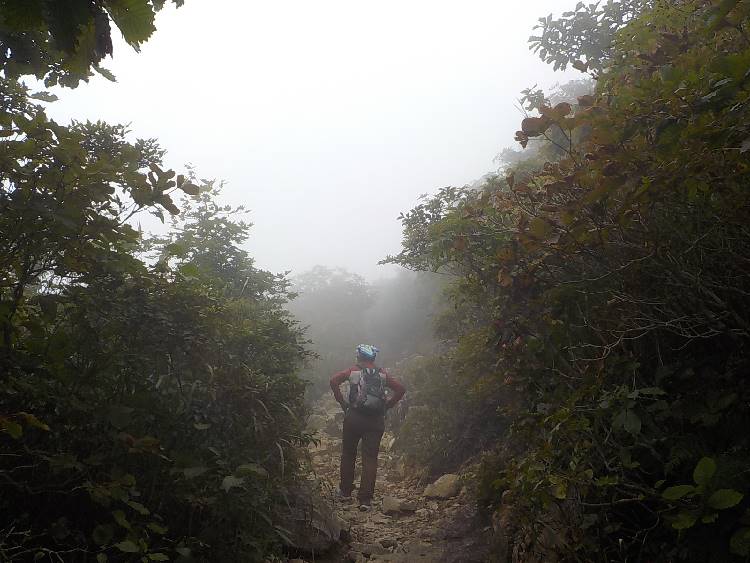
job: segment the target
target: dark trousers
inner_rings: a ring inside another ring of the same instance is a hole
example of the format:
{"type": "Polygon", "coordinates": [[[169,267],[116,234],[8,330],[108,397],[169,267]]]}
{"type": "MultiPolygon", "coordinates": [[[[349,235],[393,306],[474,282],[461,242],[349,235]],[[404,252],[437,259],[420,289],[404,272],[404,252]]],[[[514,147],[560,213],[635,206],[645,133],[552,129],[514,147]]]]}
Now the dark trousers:
{"type": "Polygon", "coordinates": [[[349,409],[343,421],[343,433],[340,475],[340,490],[343,495],[349,496],[352,492],[358,444],[362,441],[362,469],[360,485],[357,496],[360,502],[367,503],[371,502],[374,492],[377,471],[378,455],[380,443],[384,430],[384,415],[365,415],[349,409]]]}

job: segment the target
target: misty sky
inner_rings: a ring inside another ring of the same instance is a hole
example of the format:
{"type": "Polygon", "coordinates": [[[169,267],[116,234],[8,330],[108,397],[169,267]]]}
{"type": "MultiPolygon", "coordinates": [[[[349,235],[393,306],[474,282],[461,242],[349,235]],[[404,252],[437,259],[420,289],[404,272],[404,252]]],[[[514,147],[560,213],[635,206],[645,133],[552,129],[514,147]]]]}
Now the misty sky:
{"type": "Polygon", "coordinates": [[[504,147],[513,145],[513,134],[522,119],[516,103],[520,90],[537,83],[544,88],[576,76],[553,72],[528,50],[526,41],[538,17],[571,9],[575,0],[477,1],[424,1],[288,0],[259,2],[246,0],[188,0],[180,10],[166,9],[157,18],[157,32],[138,55],[120,41],[116,43],[114,57],[104,64],[118,76],[116,85],[99,77],[73,91],[56,91],[61,100],[49,106],[48,114],[59,121],[93,119],[129,124],[137,137],[156,137],[168,152],[165,163],[179,171],[186,162],[196,166],[199,177],[226,180],[225,201],[249,207],[253,231],[247,247],[259,266],[274,271],[302,272],[317,264],[343,267],[373,280],[387,273],[376,261],[400,249],[401,234],[398,214],[411,208],[422,194],[444,186],[469,184],[494,168],[493,157],[504,147]]]}

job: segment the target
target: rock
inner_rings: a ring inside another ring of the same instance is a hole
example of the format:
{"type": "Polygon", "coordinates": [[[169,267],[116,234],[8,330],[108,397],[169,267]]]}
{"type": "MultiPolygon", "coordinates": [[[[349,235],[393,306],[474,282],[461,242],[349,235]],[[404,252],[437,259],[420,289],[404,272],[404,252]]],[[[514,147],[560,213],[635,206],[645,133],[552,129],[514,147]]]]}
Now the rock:
{"type": "Polygon", "coordinates": [[[344,561],[348,563],[367,563],[368,559],[364,554],[355,552],[350,550],[346,555],[346,556],[344,561]]]}
{"type": "Polygon", "coordinates": [[[414,512],[417,508],[414,502],[406,500],[402,500],[392,496],[383,496],[381,508],[384,514],[396,514],[402,512],[414,512]]]}
{"type": "Polygon", "coordinates": [[[379,544],[369,543],[352,542],[350,545],[351,550],[358,553],[361,553],[367,556],[378,555],[385,555],[390,553],[386,548],[379,544]]]}
{"type": "Polygon", "coordinates": [[[382,500],[381,508],[383,513],[388,514],[393,514],[397,513],[401,511],[401,501],[395,497],[389,496],[384,496],[382,500]]]}
{"type": "Polygon", "coordinates": [[[396,541],[392,539],[385,538],[380,540],[380,544],[385,548],[393,548],[397,546],[397,541],[396,541]]]}
{"type": "Polygon", "coordinates": [[[414,512],[418,509],[418,505],[415,501],[407,500],[403,500],[405,501],[401,501],[401,511],[406,512],[414,512]]]}
{"type": "Polygon", "coordinates": [[[447,499],[456,496],[460,490],[460,479],[458,475],[452,474],[445,474],[436,481],[425,488],[423,495],[428,498],[432,498],[447,499]]]}
{"type": "Polygon", "coordinates": [[[331,505],[323,499],[318,488],[312,483],[303,483],[288,493],[289,504],[284,504],[280,509],[281,518],[279,525],[289,532],[284,543],[290,548],[304,554],[318,554],[326,552],[339,543],[343,532],[348,529],[348,524],[336,515],[331,505]]]}
{"type": "Polygon", "coordinates": [[[415,540],[407,543],[404,547],[405,552],[414,559],[421,557],[425,557],[433,554],[433,550],[432,546],[428,543],[424,541],[415,540]]]}

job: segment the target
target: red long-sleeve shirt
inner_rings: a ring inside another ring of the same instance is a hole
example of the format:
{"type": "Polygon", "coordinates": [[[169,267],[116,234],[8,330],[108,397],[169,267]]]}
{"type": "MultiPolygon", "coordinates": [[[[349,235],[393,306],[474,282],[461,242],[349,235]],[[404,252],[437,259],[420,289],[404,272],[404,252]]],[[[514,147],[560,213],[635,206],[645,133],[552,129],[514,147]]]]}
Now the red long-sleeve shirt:
{"type": "MultiPolygon", "coordinates": [[[[331,377],[330,382],[330,386],[333,392],[335,398],[339,403],[343,403],[343,396],[340,387],[341,384],[349,380],[350,375],[354,371],[358,371],[364,368],[376,368],[375,364],[371,362],[364,362],[359,365],[353,366],[345,370],[338,372],[331,377]]],[[[386,403],[386,408],[392,408],[404,396],[406,389],[399,381],[389,374],[385,369],[381,368],[379,372],[385,376],[385,384],[393,392],[388,399],[386,403]]]]}

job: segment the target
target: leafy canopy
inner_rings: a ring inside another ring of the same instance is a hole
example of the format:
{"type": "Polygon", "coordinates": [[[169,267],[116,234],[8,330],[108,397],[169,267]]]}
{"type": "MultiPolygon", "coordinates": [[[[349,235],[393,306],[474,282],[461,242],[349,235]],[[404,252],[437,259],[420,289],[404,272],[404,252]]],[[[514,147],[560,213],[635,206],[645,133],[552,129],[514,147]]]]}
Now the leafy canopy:
{"type": "MultiPolygon", "coordinates": [[[[17,78],[24,75],[34,75],[48,86],[58,85],[76,87],[81,80],[87,81],[94,71],[113,81],[115,76],[99,65],[105,57],[113,54],[112,34],[113,24],[128,44],[137,51],[155,30],[155,13],[163,8],[166,0],[1,0],[0,5],[0,70],[6,78],[17,78]]],[[[172,0],[177,7],[181,6],[185,0],[172,0]]]]}

